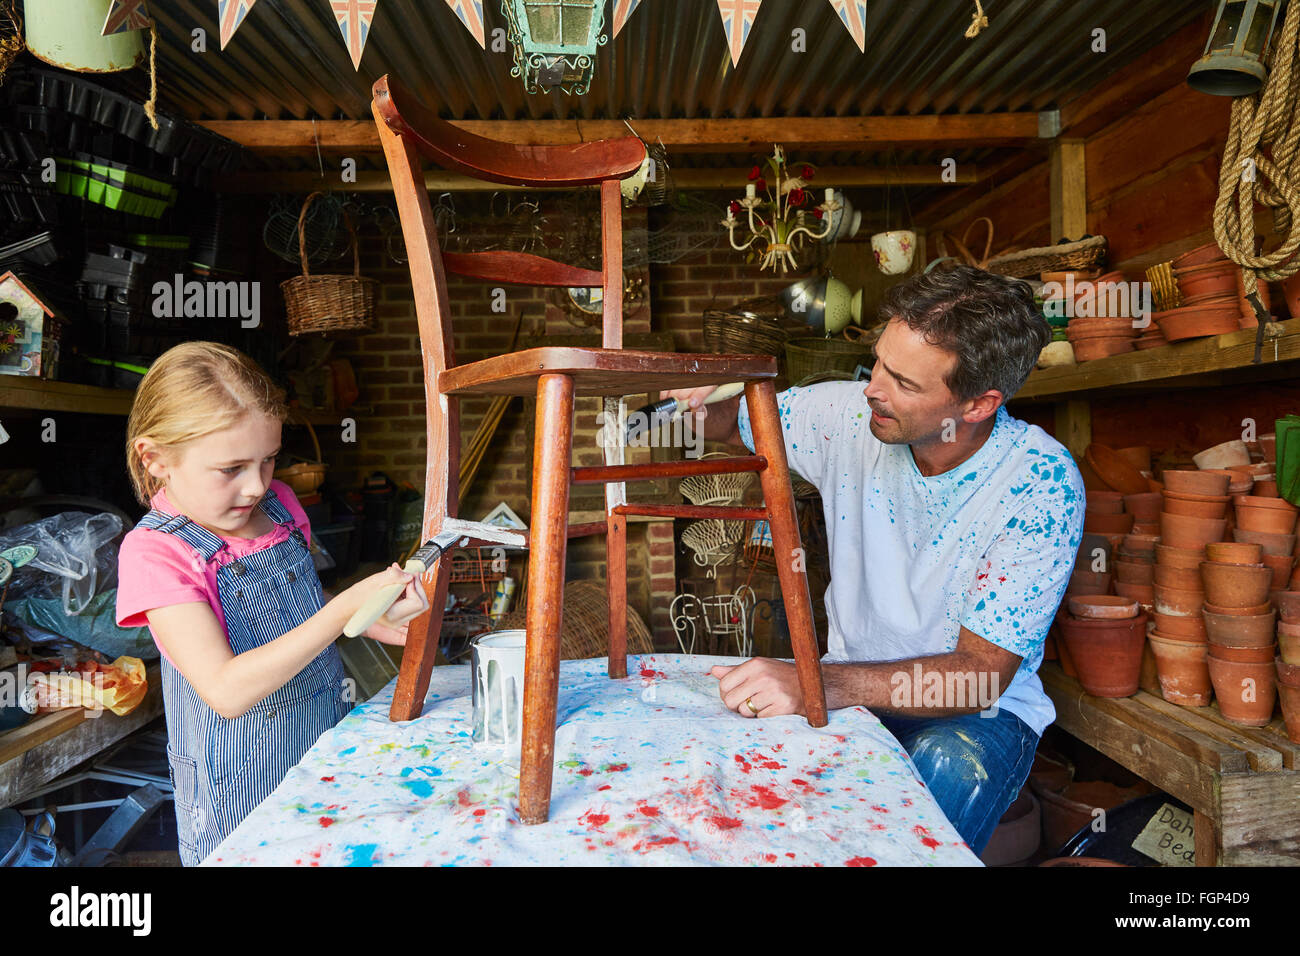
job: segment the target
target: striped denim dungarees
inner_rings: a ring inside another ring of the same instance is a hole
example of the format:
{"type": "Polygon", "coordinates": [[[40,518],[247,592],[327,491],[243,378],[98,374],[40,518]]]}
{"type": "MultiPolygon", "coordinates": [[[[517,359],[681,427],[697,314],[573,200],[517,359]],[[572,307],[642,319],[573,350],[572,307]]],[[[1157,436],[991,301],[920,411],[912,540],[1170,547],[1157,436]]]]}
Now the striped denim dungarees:
{"type": "MultiPolygon", "coordinates": [[[[192,866],[204,859],[280,782],[323,732],[333,726],[351,709],[341,658],[333,643],[280,688],[236,718],[224,718],[211,709],[164,656],[161,666],[168,739],[168,755],[174,792],[180,854],[183,865],[192,866]]],[[[274,492],[268,490],[259,505],[273,523],[291,526],[291,535],[276,545],[218,566],[218,593],[232,652],[239,654],[269,643],[303,622],[323,606],[323,593],[304,536],[274,492]]],[[[219,537],[185,517],[151,510],[135,526],[175,535],[190,545],[204,562],[213,562],[226,547],[219,537]]]]}

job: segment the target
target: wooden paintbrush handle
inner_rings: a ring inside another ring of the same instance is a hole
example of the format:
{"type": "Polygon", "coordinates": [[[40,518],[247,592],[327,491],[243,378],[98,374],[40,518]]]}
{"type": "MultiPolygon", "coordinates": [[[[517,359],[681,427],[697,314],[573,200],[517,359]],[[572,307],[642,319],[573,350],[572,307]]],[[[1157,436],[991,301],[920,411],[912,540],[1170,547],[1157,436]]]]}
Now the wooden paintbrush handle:
{"type": "MultiPolygon", "coordinates": [[[[343,632],[346,637],[355,637],[363,633],[384,615],[405,589],[405,584],[394,584],[381,589],[369,598],[352,616],[345,625],[343,632]]],[[[408,560],[403,568],[405,572],[419,575],[426,570],[425,566],[418,560],[408,560]]]]}

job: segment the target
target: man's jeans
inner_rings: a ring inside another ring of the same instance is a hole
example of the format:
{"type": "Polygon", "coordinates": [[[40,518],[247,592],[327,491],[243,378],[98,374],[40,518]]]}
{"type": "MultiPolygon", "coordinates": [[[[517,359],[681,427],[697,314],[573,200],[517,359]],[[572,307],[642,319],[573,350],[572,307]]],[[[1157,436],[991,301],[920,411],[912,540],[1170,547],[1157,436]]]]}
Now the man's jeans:
{"type": "Polygon", "coordinates": [[[973,852],[980,855],[1003,813],[1008,809],[1029,775],[1039,738],[1026,724],[1008,710],[999,708],[995,717],[983,717],[977,714],[938,718],[912,718],[878,715],[883,723],[908,752],[920,776],[943,811],[973,852]]]}

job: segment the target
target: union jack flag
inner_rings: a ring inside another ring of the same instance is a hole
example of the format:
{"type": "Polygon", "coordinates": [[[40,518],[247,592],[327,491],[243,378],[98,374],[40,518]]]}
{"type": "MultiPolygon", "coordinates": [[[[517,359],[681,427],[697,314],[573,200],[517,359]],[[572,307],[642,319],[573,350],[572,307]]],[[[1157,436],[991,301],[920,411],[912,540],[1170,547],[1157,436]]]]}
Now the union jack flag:
{"type": "Polygon", "coordinates": [[[250,11],[256,0],[218,0],[218,17],[220,37],[220,48],[224,48],[250,11]]]}
{"type": "Polygon", "coordinates": [[[354,69],[358,69],[378,0],[331,0],[331,6],[353,63],[354,69]]]}
{"type": "Polygon", "coordinates": [[[733,67],[737,64],[749,35],[762,0],[717,0],[732,61],[733,67]]]}
{"type": "Polygon", "coordinates": [[[866,0],[828,0],[857,44],[861,52],[865,52],[866,10],[866,0]]]}
{"type": "Polygon", "coordinates": [[[615,0],[613,19],[613,36],[616,37],[628,19],[638,6],[641,0],[615,0]]]}
{"type": "Polygon", "coordinates": [[[485,48],[485,35],[482,0],[446,0],[447,4],[475,38],[481,47],[485,48]]]}
{"type": "Polygon", "coordinates": [[[145,0],[111,0],[106,19],[101,32],[102,37],[129,31],[149,28],[149,17],[145,0]]]}

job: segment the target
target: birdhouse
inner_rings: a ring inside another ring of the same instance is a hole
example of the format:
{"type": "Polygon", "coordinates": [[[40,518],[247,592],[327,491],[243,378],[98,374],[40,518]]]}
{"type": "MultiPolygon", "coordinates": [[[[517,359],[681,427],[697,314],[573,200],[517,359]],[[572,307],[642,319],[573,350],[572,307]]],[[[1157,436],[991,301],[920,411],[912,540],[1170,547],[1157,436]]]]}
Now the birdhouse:
{"type": "Polygon", "coordinates": [[[56,372],[58,356],[59,323],[53,310],[48,306],[11,272],[0,275],[0,374],[52,378],[56,372]]]}

